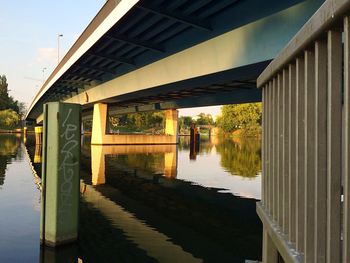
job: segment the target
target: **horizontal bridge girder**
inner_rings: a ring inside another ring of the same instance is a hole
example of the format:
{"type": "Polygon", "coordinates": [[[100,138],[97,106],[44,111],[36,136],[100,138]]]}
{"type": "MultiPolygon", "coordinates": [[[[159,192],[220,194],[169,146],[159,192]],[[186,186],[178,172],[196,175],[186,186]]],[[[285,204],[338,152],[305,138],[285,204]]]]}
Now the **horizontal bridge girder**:
{"type": "Polygon", "coordinates": [[[156,7],[151,6],[147,6],[144,4],[140,5],[136,5],[137,8],[147,11],[154,14],[162,16],[193,27],[203,30],[211,31],[212,30],[209,23],[198,19],[194,19],[190,17],[186,16],[183,15],[174,11],[168,12],[168,11],[164,9],[160,9],[156,7]]]}
{"type": "Polygon", "coordinates": [[[115,41],[117,41],[129,44],[135,46],[140,47],[145,49],[163,53],[164,52],[164,48],[163,48],[159,45],[145,41],[140,40],[135,38],[130,38],[125,36],[117,35],[119,36],[111,35],[105,35],[105,37],[115,41]]]}
{"type": "MultiPolygon", "coordinates": [[[[109,108],[109,115],[119,115],[140,112],[155,111],[159,110],[176,109],[195,107],[210,106],[218,105],[235,104],[241,103],[260,102],[261,100],[261,90],[257,89],[250,89],[248,90],[240,90],[229,92],[225,92],[214,96],[210,95],[182,99],[164,102],[145,105],[135,106],[122,108],[118,107],[118,104],[112,105],[109,108]]],[[[84,119],[88,119],[92,118],[92,111],[86,111],[83,115],[84,119]]]]}
{"type": "Polygon", "coordinates": [[[123,57],[121,57],[109,54],[100,53],[92,52],[87,53],[91,56],[99,57],[100,58],[110,60],[114,62],[125,64],[133,66],[135,66],[135,62],[133,60],[123,57]]]}

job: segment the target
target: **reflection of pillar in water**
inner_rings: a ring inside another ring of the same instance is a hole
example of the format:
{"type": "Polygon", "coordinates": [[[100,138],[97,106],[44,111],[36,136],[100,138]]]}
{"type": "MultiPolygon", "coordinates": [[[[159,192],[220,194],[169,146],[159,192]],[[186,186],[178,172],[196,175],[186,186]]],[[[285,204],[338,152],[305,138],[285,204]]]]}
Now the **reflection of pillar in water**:
{"type": "Polygon", "coordinates": [[[52,248],[41,246],[40,251],[40,263],[58,263],[75,262],[82,262],[81,260],[79,261],[78,256],[78,246],[76,245],[68,245],[58,248],[52,248]]]}
{"type": "Polygon", "coordinates": [[[81,135],[85,134],[84,133],[84,122],[85,121],[81,120],[81,135]]]}
{"type": "Polygon", "coordinates": [[[191,123],[190,132],[190,159],[192,160],[196,160],[196,156],[198,151],[199,151],[199,144],[200,136],[198,132],[197,128],[196,128],[194,123],[191,123]]]}
{"type": "Polygon", "coordinates": [[[24,145],[26,143],[27,139],[27,127],[24,127],[23,130],[23,139],[24,145]]]}
{"type": "Polygon", "coordinates": [[[165,152],[164,159],[164,173],[165,177],[172,178],[176,178],[177,176],[177,164],[178,160],[177,155],[177,146],[175,145],[172,146],[172,151],[170,152],[165,152]]]}
{"type": "Polygon", "coordinates": [[[195,138],[196,142],[195,146],[197,154],[199,152],[200,140],[200,131],[198,127],[196,130],[195,138]]]}
{"type": "Polygon", "coordinates": [[[36,126],[35,129],[35,143],[38,144],[42,144],[42,139],[43,127],[41,126],[36,126]]]}
{"type": "Polygon", "coordinates": [[[42,144],[35,144],[35,150],[34,159],[34,163],[41,163],[42,161],[42,144]]]}
{"type": "Polygon", "coordinates": [[[93,185],[97,185],[104,184],[105,182],[105,155],[103,151],[103,145],[91,145],[91,163],[92,183],[93,185]]]}

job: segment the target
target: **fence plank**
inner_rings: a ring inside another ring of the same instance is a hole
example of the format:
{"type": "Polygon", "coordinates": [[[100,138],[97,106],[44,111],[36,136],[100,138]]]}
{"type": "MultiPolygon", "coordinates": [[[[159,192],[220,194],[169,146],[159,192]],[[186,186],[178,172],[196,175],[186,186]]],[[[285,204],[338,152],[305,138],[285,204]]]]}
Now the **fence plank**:
{"type": "Polygon", "coordinates": [[[274,77],[272,82],[273,88],[273,100],[272,104],[273,110],[273,117],[272,123],[273,121],[272,136],[272,144],[273,150],[272,148],[273,153],[272,162],[272,167],[273,173],[272,171],[273,183],[273,208],[272,217],[276,222],[277,220],[278,207],[277,203],[278,199],[277,190],[277,184],[278,186],[277,180],[278,176],[277,175],[277,144],[277,105],[277,81],[276,77],[274,77]]]}
{"type": "Polygon", "coordinates": [[[272,134],[273,128],[273,112],[272,108],[273,102],[273,96],[272,81],[270,81],[268,90],[269,96],[268,109],[269,115],[269,119],[268,140],[268,148],[269,154],[268,152],[269,160],[269,169],[268,173],[269,189],[269,199],[268,206],[270,214],[272,214],[273,206],[273,153],[272,134]]]}
{"type": "Polygon", "coordinates": [[[343,167],[344,189],[344,216],[343,223],[344,221],[343,240],[343,263],[350,262],[350,229],[349,225],[350,221],[350,161],[350,64],[350,17],[344,17],[344,104],[343,109],[344,119],[343,126],[344,138],[343,147],[343,167]]]}
{"type": "Polygon", "coordinates": [[[327,233],[326,229],[327,185],[327,109],[327,44],[325,40],[320,40],[315,43],[315,151],[316,155],[315,166],[315,214],[315,248],[314,253],[315,263],[326,263],[326,243],[327,233]]]}
{"type": "Polygon", "coordinates": [[[278,183],[277,190],[278,220],[279,225],[282,226],[283,210],[284,191],[283,190],[283,181],[284,177],[282,171],[282,141],[283,137],[282,132],[283,110],[282,106],[283,94],[283,76],[280,72],[277,77],[277,101],[276,105],[277,109],[277,125],[276,130],[277,134],[276,138],[277,142],[276,146],[277,160],[276,158],[277,165],[276,170],[277,168],[277,185],[278,183]]]}
{"type": "Polygon", "coordinates": [[[304,151],[305,137],[304,119],[305,91],[304,86],[305,82],[304,77],[304,57],[300,57],[296,59],[296,90],[297,102],[296,109],[297,107],[296,116],[296,137],[297,141],[296,146],[296,164],[297,169],[296,174],[296,206],[297,204],[296,213],[296,247],[299,252],[304,253],[304,203],[304,192],[305,188],[304,183],[304,175],[305,171],[304,167],[305,163],[304,161],[305,157],[304,151]]]}
{"type": "Polygon", "coordinates": [[[314,189],[315,181],[315,58],[313,50],[307,50],[304,52],[305,62],[305,125],[305,195],[305,235],[304,262],[314,262],[314,200],[315,193],[314,189]]]}
{"type": "Polygon", "coordinates": [[[342,45],[341,32],[330,30],[328,33],[328,82],[327,80],[328,91],[327,131],[328,135],[327,146],[327,262],[329,263],[340,262],[340,234],[341,218],[340,213],[341,175],[341,139],[342,135],[341,128],[342,122],[341,105],[342,101],[341,94],[342,70],[342,45]]]}
{"type": "Polygon", "coordinates": [[[289,203],[287,207],[290,216],[289,223],[289,241],[296,242],[296,190],[297,192],[296,185],[296,127],[296,66],[293,64],[289,64],[289,97],[285,104],[288,105],[288,121],[287,125],[288,131],[288,135],[287,140],[289,152],[287,162],[288,164],[286,173],[288,177],[289,181],[289,203]]]}
{"type": "Polygon", "coordinates": [[[261,175],[262,188],[261,199],[264,206],[266,205],[266,197],[265,199],[266,191],[266,178],[265,180],[266,172],[266,152],[265,148],[266,140],[265,135],[266,137],[266,84],[262,89],[262,147],[261,145],[262,153],[262,177],[261,175]]]}
{"type": "Polygon", "coordinates": [[[289,109],[288,105],[289,95],[289,85],[290,65],[289,68],[283,70],[283,95],[282,106],[283,118],[282,127],[283,131],[282,132],[283,136],[282,147],[282,158],[283,162],[282,171],[280,174],[280,176],[284,177],[283,182],[283,193],[284,191],[283,200],[283,222],[282,227],[285,234],[288,234],[289,228],[289,218],[290,214],[289,207],[289,193],[290,189],[289,188],[288,170],[289,148],[289,132],[288,125],[289,109]]]}

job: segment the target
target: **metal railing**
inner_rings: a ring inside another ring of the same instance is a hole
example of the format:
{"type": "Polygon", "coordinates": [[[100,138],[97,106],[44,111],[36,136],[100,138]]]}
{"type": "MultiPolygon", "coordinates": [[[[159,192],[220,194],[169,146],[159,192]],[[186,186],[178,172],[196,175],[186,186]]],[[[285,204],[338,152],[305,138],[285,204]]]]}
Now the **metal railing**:
{"type": "Polygon", "coordinates": [[[263,165],[262,200],[257,206],[257,211],[264,225],[264,245],[263,252],[264,262],[271,263],[277,262],[278,254],[287,262],[350,263],[350,146],[350,0],[327,0],[259,77],[257,82],[263,93],[263,165]]]}

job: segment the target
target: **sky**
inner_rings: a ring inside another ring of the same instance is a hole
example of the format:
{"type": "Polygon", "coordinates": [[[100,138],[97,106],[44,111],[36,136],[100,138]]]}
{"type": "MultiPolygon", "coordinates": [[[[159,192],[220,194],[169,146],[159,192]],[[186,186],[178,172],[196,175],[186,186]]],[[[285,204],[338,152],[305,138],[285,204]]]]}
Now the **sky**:
{"type": "MultiPolygon", "coordinates": [[[[0,75],[5,74],[8,80],[10,93],[15,99],[24,102],[29,105],[45,79],[51,74],[57,64],[58,50],[58,34],[63,34],[59,41],[60,43],[60,58],[62,58],[87,26],[103,5],[105,0],[1,0],[0,29],[0,75]]],[[[202,112],[211,114],[216,117],[220,112],[220,106],[185,109],[180,109],[180,116],[188,115],[195,116],[202,112]]]]}

